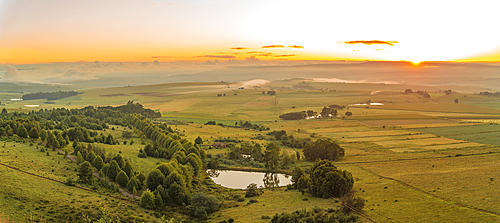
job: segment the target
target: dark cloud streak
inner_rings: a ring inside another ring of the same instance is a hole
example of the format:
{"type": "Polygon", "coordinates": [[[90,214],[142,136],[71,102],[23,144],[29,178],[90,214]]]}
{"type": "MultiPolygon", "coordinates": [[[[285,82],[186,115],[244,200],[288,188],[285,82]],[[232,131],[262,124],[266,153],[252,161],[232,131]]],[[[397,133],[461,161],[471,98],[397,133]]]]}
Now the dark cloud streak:
{"type": "Polygon", "coordinates": [[[396,43],[400,43],[397,41],[389,41],[371,40],[360,40],[356,41],[341,41],[337,43],[350,44],[363,44],[368,45],[381,44],[385,44],[391,46],[392,46],[396,43]]]}

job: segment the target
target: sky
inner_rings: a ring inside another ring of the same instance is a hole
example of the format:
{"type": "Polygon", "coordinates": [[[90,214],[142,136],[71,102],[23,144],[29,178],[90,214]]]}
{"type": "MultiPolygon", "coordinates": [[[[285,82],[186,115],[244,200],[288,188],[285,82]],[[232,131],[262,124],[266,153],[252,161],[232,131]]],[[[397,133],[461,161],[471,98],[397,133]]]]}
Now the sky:
{"type": "Polygon", "coordinates": [[[115,62],[152,62],[156,59],[160,62],[187,61],[272,60],[403,60],[416,62],[425,61],[500,61],[500,30],[498,26],[498,11],[500,0],[455,1],[440,0],[376,1],[370,0],[349,1],[239,0],[149,0],[0,0],[0,64],[19,64],[86,61],[115,62]]]}

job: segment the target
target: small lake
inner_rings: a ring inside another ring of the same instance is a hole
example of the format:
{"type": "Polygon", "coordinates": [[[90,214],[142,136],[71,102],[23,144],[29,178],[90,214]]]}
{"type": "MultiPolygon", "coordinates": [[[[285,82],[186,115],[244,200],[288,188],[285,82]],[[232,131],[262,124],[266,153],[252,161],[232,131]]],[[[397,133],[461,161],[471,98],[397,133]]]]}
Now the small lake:
{"type": "Polygon", "coordinates": [[[236,189],[245,189],[249,184],[253,183],[257,184],[257,187],[274,187],[285,186],[291,183],[291,176],[283,174],[275,173],[254,172],[250,172],[229,170],[214,170],[210,169],[206,171],[215,183],[220,185],[224,187],[236,189]]]}

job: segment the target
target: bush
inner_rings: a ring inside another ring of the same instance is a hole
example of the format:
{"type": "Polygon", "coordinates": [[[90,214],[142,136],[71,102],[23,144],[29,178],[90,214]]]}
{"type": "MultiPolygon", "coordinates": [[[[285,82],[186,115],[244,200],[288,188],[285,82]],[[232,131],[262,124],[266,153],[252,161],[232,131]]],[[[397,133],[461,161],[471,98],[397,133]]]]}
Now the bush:
{"type": "Polygon", "coordinates": [[[140,206],[147,209],[154,209],[155,207],[155,197],[153,193],[148,189],[144,191],[143,192],[140,199],[140,206]]]}
{"type": "Polygon", "coordinates": [[[248,185],[246,189],[245,197],[253,197],[258,196],[264,192],[256,187],[258,186],[254,183],[252,183],[248,185]]]}
{"type": "Polygon", "coordinates": [[[194,215],[197,217],[203,217],[207,214],[209,214],[217,210],[219,206],[219,201],[215,196],[211,195],[207,195],[204,193],[198,193],[192,197],[191,202],[193,209],[194,215]]]}
{"type": "Polygon", "coordinates": [[[116,177],[116,181],[121,187],[125,187],[129,181],[129,179],[126,173],[122,170],[121,170],[116,177]]]}

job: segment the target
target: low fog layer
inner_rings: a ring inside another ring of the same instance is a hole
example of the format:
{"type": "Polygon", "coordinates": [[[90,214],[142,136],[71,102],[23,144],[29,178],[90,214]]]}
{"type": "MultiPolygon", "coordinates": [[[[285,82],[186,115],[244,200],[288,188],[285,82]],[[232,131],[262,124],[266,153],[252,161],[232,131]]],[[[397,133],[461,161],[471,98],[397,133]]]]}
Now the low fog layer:
{"type": "MultiPolygon", "coordinates": [[[[125,63],[102,63],[98,62],[86,63],[66,63],[23,65],[5,65],[0,69],[1,81],[8,83],[39,83],[69,85],[80,88],[127,86],[179,82],[212,82],[216,81],[233,82],[242,82],[260,79],[259,82],[296,78],[305,78],[320,82],[363,83],[401,84],[418,85],[449,85],[472,86],[486,88],[496,91],[500,91],[500,68],[498,64],[430,62],[417,65],[405,62],[332,62],[320,64],[313,61],[288,62],[236,61],[215,61],[202,62],[177,62],[173,63],[161,62],[125,63]]],[[[241,86],[249,86],[255,84],[251,82],[241,86]]]]}

